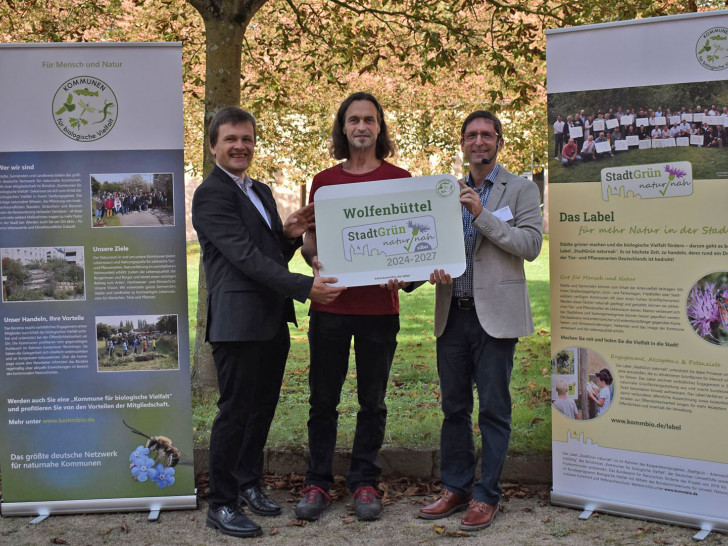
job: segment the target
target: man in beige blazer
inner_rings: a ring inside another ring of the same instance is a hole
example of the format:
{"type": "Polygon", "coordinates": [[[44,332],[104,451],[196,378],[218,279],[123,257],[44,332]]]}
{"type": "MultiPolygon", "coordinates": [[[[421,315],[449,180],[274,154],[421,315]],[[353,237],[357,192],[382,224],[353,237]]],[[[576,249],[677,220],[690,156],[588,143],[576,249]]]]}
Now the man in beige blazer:
{"type": "Polygon", "coordinates": [[[539,191],[534,183],[510,173],[495,160],[503,144],[501,122],[489,111],[475,111],[467,117],[461,128],[461,146],[464,158],[470,164],[468,177],[460,181],[466,256],[466,272],[455,280],[441,270],[433,272],[429,281],[437,284],[434,331],[437,338],[437,353],[444,419],[441,434],[441,474],[444,485],[443,493],[435,502],[421,509],[418,515],[426,519],[437,519],[467,509],[460,526],[465,530],[475,530],[490,526],[496,514],[501,495],[500,476],[507,452],[510,434],[511,404],[509,385],[517,339],[534,331],[523,265],[524,260],[534,260],[539,254],[542,242],[542,222],[539,191]],[[481,477],[475,482],[476,456],[471,417],[473,409],[473,383],[475,383],[480,404],[478,418],[482,439],[481,477]]]}

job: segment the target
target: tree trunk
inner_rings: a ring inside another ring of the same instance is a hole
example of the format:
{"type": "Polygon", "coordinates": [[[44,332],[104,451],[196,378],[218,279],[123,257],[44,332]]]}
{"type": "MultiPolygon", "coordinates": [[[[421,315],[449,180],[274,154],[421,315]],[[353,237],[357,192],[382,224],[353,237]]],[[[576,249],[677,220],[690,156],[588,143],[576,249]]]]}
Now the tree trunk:
{"type": "MultiPolygon", "coordinates": [[[[215,112],[223,106],[240,106],[240,80],[242,49],[242,42],[249,21],[266,0],[188,0],[200,13],[205,23],[206,35],[206,75],[205,90],[204,153],[203,170],[206,177],[215,164],[208,145],[208,126],[215,112]]],[[[201,253],[199,271],[197,321],[196,340],[193,354],[192,387],[197,390],[209,390],[217,388],[217,377],[210,345],[204,341],[207,324],[207,289],[201,253]]]]}

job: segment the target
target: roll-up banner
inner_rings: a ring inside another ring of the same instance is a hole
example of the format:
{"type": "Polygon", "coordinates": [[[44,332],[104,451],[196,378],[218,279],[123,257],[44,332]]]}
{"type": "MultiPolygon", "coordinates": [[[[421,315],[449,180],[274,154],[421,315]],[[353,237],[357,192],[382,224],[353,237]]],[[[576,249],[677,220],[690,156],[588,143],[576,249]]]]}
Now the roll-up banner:
{"type": "Polygon", "coordinates": [[[54,513],[183,508],[196,507],[192,459],[190,373],[185,253],[181,44],[0,44],[0,73],[8,76],[0,88],[0,251],[2,262],[2,289],[0,337],[0,459],[3,515],[45,515],[54,513]]]}
{"type": "Polygon", "coordinates": [[[552,393],[553,409],[553,503],[686,525],[707,530],[728,531],[728,293],[728,11],[718,11],[547,31],[549,147],[549,209],[551,248],[552,393]]]}

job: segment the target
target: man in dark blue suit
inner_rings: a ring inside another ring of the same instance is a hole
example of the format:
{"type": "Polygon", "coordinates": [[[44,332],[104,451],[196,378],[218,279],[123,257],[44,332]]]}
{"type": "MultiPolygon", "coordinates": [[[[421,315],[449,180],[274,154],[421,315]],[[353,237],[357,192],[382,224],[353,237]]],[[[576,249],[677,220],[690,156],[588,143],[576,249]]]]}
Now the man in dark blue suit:
{"type": "Polygon", "coordinates": [[[249,178],[246,173],[254,155],[256,140],[256,123],[252,114],[235,107],[224,107],[214,116],[209,129],[210,148],[217,165],[195,192],[192,208],[192,221],[200,240],[208,292],[206,341],[211,342],[219,387],[218,414],[213,423],[210,440],[209,473],[210,492],[207,525],[233,536],[257,536],[263,531],[242,512],[241,502],[258,515],[278,515],[282,509],[259,487],[263,469],[263,452],[277,403],[290,344],[288,322],[296,322],[292,299],[329,303],[345,288],[328,286],[337,279],[306,276],[289,272],[287,264],[302,243],[301,235],[314,223],[312,204],[297,211],[282,223],[271,190],[267,185],[249,178]]]}

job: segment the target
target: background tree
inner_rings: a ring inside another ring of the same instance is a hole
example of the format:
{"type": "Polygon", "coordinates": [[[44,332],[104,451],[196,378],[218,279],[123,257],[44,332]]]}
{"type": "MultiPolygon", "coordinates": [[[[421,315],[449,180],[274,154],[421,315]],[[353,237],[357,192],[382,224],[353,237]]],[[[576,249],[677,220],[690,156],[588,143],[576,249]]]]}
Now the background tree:
{"type": "Polygon", "coordinates": [[[97,340],[102,340],[107,338],[111,336],[114,332],[114,328],[108,324],[102,323],[98,323],[96,327],[97,335],[97,340]]]}
{"type": "MultiPolygon", "coordinates": [[[[512,170],[522,170],[525,165],[540,171],[545,163],[547,139],[536,137],[545,128],[544,90],[545,27],[674,13],[698,6],[648,0],[603,3],[593,7],[588,1],[555,5],[545,0],[507,2],[489,1],[389,0],[383,3],[365,0],[315,0],[304,3],[270,0],[187,0],[201,13],[206,29],[205,129],[215,110],[227,104],[241,104],[239,90],[246,92],[242,105],[257,114],[261,122],[260,150],[278,150],[267,157],[278,159],[274,165],[267,164],[265,152],[258,155],[252,174],[262,169],[279,178],[281,165],[289,168],[288,178],[308,177],[320,167],[320,157],[327,157],[324,144],[334,106],[350,91],[364,89],[374,92],[393,116],[393,132],[406,166],[415,174],[424,174],[451,164],[458,147],[452,131],[473,108],[487,108],[499,112],[514,139],[501,156],[512,170]],[[247,57],[238,81],[243,39],[247,57]],[[419,161],[408,165],[409,154],[416,149],[419,161]],[[275,122],[270,124],[260,110],[275,114],[275,122]],[[294,100],[296,90],[307,96],[307,100],[294,100]],[[259,9],[261,24],[250,24],[259,9]],[[338,100],[330,100],[330,89],[336,89],[338,100]],[[526,107],[538,100],[542,105],[538,109],[526,107]],[[295,159],[281,162],[289,150],[295,159]],[[514,151],[527,151],[518,160],[514,151]],[[328,123],[314,123],[328,117],[328,123]],[[311,140],[321,143],[311,148],[311,140]],[[250,75],[256,63],[259,69],[250,75]]],[[[215,374],[209,347],[203,344],[207,315],[204,270],[200,267],[194,380],[197,386],[214,386],[215,374]]],[[[213,163],[206,146],[202,172],[208,173],[213,163]]]]}
{"type": "Polygon", "coordinates": [[[153,177],[153,182],[152,189],[155,191],[159,191],[169,196],[172,196],[173,184],[173,177],[171,173],[155,173],[153,177]]]}
{"type": "Polygon", "coordinates": [[[156,325],[156,330],[163,332],[168,332],[172,334],[177,334],[177,315],[163,315],[158,318],[156,325]]]}

